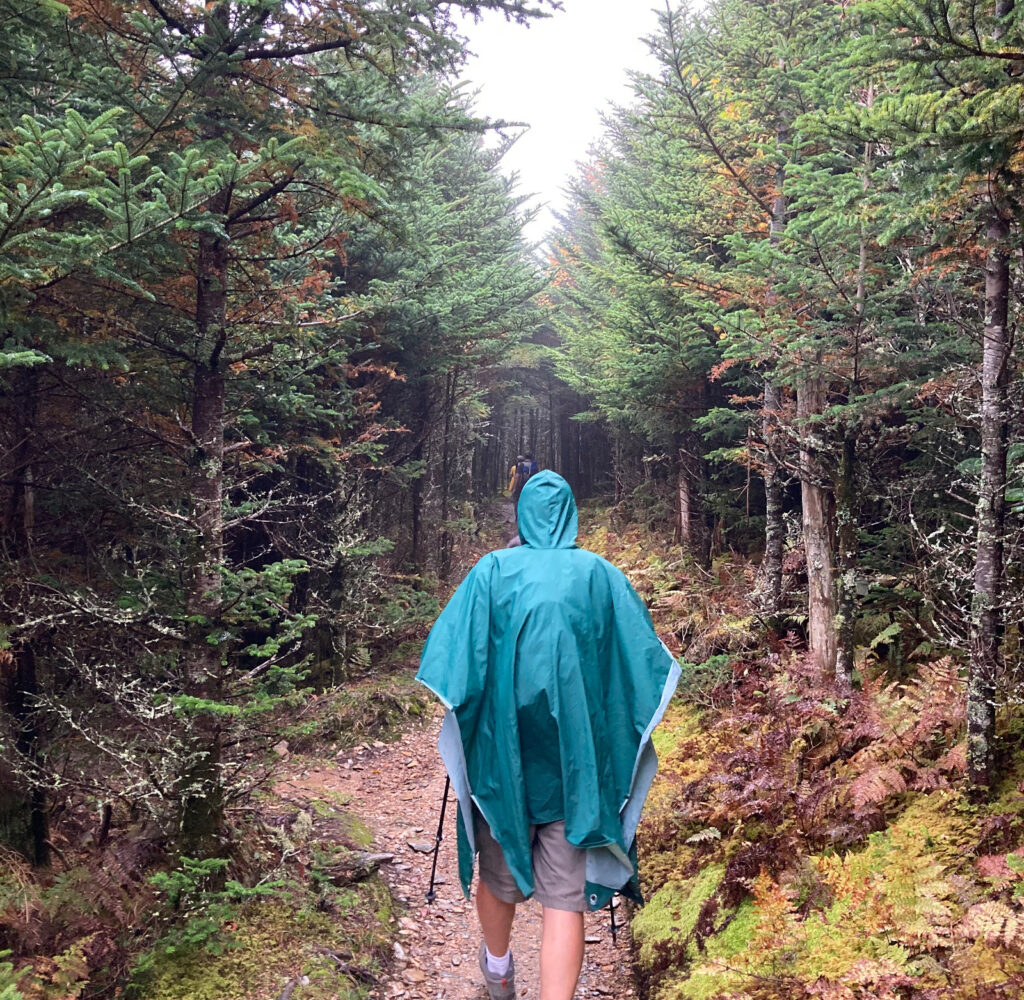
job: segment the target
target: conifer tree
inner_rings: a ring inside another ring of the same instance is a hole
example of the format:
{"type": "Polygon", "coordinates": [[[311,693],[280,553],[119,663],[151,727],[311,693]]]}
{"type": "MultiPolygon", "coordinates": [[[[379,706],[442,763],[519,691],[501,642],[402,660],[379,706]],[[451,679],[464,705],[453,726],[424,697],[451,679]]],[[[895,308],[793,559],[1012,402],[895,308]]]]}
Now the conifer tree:
{"type": "MultiPolygon", "coordinates": [[[[433,203],[403,201],[451,230],[404,234],[406,254],[428,253],[437,298],[424,304],[433,321],[457,342],[503,335],[523,294],[515,201],[488,175],[487,155],[471,136],[484,126],[448,93],[426,94],[422,82],[462,58],[451,11],[495,10],[525,21],[542,6],[501,0],[453,5],[415,0],[384,9],[327,2],[298,8],[272,0],[250,3],[97,3],[80,0],[57,32],[56,58],[69,59],[68,39],[88,65],[75,79],[73,114],[95,131],[76,137],[84,152],[71,166],[91,184],[68,202],[64,174],[39,175],[34,202],[46,208],[29,229],[15,183],[6,203],[22,221],[17,247],[35,269],[22,283],[26,322],[14,339],[18,359],[42,362],[47,392],[67,384],[100,419],[111,444],[98,468],[89,426],[69,432],[64,465],[21,463],[49,483],[64,480],[63,508],[92,523],[103,506],[111,513],[113,558],[92,551],[86,565],[101,568],[103,586],[71,574],[56,588],[40,585],[35,564],[18,565],[4,602],[22,621],[14,635],[19,644],[43,643],[48,671],[63,669],[84,687],[80,701],[61,702],[44,689],[35,700],[61,724],[85,733],[129,774],[119,794],[176,805],[177,849],[196,858],[223,852],[228,799],[246,792],[246,742],[265,738],[251,722],[293,697],[305,664],[303,635],[315,624],[316,612],[296,602],[312,556],[326,572],[341,552],[303,551],[310,537],[298,526],[311,505],[341,513],[346,488],[382,459],[386,435],[401,429],[372,396],[385,380],[404,378],[376,346],[390,305],[417,292],[415,274],[355,286],[348,242],[360,227],[381,247],[389,185],[399,205],[411,175],[388,156],[402,151],[394,136],[421,136],[415,155],[441,169],[449,136],[468,136],[458,149],[463,159],[433,203]],[[87,723],[90,699],[149,720],[149,728],[93,729],[87,723]],[[62,644],[32,622],[59,622],[76,637],[62,644]],[[40,323],[53,332],[42,351],[29,338],[40,323]],[[63,197],[71,210],[57,217],[44,199],[63,197]],[[302,453],[308,456],[298,481],[287,474],[302,453]],[[82,372],[86,344],[95,376],[82,372]]],[[[57,525],[58,504],[47,503],[46,537],[70,564],[76,519],[57,525]]],[[[39,445],[76,411],[53,393],[30,440],[39,445]]],[[[42,121],[65,77],[58,71],[38,96],[42,121]]],[[[7,746],[27,780],[42,779],[26,756],[7,746]]],[[[6,482],[10,497],[24,496],[23,477],[6,482]]],[[[372,273],[375,246],[358,266],[372,273]]],[[[491,347],[462,359],[472,367],[491,347]]]]}
{"type": "MultiPolygon", "coordinates": [[[[636,270],[664,284],[677,301],[675,317],[687,317],[691,331],[682,339],[714,355],[721,337],[730,360],[766,369],[762,426],[766,433],[761,464],[766,485],[766,556],[763,564],[767,609],[779,609],[781,579],[781,477],[788,466],[801,480],[804,503],[803,529],[808,571],[808,629],[812,652],[824,669],[835,669],[833,552],[826,489],[812,443],[813,429],[825,405],[824,345],[802,315],[809,308],[786,272],[787,257],[798,250],[784,236],[791,219],[784,188],[788,162],[798,147],[790,139],[797,119],[821,101],[817,80],[834,49],[838,26],[832,5],[804,0],[792,3],[714,3],[701,13],[671,8],[661,17],[661,29],[653,44],[662,70],[659,76],[637,80],[639,107],[628,128],[644,142],[622,151],[621,161],[634,175],[623,187],[633,194],[611,202],[605,218],[636,270]],[[774,430],[783,408],[776,392],[789,385],[798,399],[797,425],[781,436],[774,430]],[[784,443],[789,438],[799,443],[800,461],[793,462],[784,443]]],[[[709,374],[714,360],[707,359],[695,370],[709,374]]]]}
{"type": "MultiPolygon", "coordinates": [[[[873,122],[900,144],[906,173],[921,185],[922,194],[937,197],[929,206],[937,215],[947,210],[951,198],[962,221],[972,227],[985,256],[983,287],[976,292],[984,303],[978,365],[980,392],[977,421],[980,461],[977,489],[968,694],[968,766],[971,782],[982,791],[993,786],[996,684],[1000,674],[1004,618],[1008,412],[1008,388],[1013,372],[1011,309],[1011,253],[1019,237],[1020,176],[1016,164],[1024,132],[1020,109],[1021,86],[1015,68],[1022,56],[1021,11],[1012,0],[963,5],[943,0],[915,0],[901,3],[879,2],[866,5],[866,12],[877,20],[882,37],[875,53],[878,63],[892,68],[897,84],[895,96],[884,102],[873,122]]],[[[967,256],[963,268],[974,266],[967,256]]]]}

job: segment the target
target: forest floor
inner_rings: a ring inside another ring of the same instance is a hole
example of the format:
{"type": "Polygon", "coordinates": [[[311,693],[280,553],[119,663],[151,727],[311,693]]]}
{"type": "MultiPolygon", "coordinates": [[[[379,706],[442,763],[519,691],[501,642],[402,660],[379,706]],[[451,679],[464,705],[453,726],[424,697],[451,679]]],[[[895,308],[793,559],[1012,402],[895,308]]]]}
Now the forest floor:
{"type": "MultiPolygon", "coordinates": [[[[586,960],[577,998],[643,994],[651,1000],[689,1000],[756,995],[768,1000],[1005,1000],[1024,996],[1024,761],[1019,713],[1002,717],[997,748],[1001,779],[989,803],[972,802],[963,785],[963,675],[954,655],[891,667],[870,638],[893,628],[887,615],[862,620],[858,688],[838,705],[832,680],[809,664],[794,636],[764,635],[748,606],[754,568],[740,556],[720,556],[711,574],[695,571],[659,533],[595,509],[582,511],[581,544],[623,568],[649,606],[655,626],[685,669],[680,693],[654,735],[661,763],[638,835],[646,903],[612,942],[607,911],[588,916],[586,960]]],[[[155,885],[146,855],[132,865],[133,830],[122,825],[102,850],[86,839],[95,816],[62,818],[60,866],[44,877],[0,854],[0,999],[45,1000],[122,995],[114,976],[146,1000],[483,1000],[477,919],[456,881],[455,808],[447,810],[436,901],[425,902],[445,774],[434,746],[442,712],[412,676],[429,615],[412,619],[400,643],[365,674],[306,700],[274,746],[276,781],[253,797],[232,875],[263,891],[190,892],[174,908],[155,885]]],[[[506,544],[512,533],[509,504],[493,503],[458,548],[453,584],[482,552],[506,544]]],[[[539,906],[525,904],[513,932],[519,996],[538,997],[539,906]]],[[[163,884],[183,872],[159,869],[163,884]]]]}
{"type": "MultiPolygon", "coordinates": [[[[432,905],[427,903],[433,846],[444,787],[444,771],[435,747],[441,717],[439,711],[429,723],[407,730],[395,744],[366,743],[335,763],[309,767],[288,777],[278,789],[294,803],[337,800],[347,801],[349,810],[374,834],[369,851],[394,855],[394,862],[382,864],[381,872],[397,902],[397,939],[391,971],[369,994],[381,1000],[475,1000],[486,995],[477,963],[480,933],[473,906],[464,899],[457,877],[455,813],[453,800],[446,814],[444,836],[439,853],[437,895],[432,905]]],[[[631,996],[628,929],[619,929],[617,944],[613,944],[608,910],[587,916],[585,961],[577,996],[631,996]]],[[[512,948],[517,967],[518,995],[537,998],[541,907],[530,901],[519,908],[514,928],[512,948]]],[[[617,920],[626,923],[620,906],[617,920]]]]}

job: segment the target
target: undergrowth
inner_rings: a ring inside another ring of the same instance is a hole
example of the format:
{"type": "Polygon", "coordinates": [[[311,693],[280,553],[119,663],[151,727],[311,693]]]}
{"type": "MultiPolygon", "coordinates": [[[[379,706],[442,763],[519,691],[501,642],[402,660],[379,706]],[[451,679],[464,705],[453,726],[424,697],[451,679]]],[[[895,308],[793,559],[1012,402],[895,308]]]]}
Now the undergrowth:
{"type": "MultiPolygon", "coordinates": [[[[881,663],[875,625],[865,629],[854,692],[845,699],[802,658],[799,637],[772,635],[750,611],[754,569],[738,555],[718,558],[708,574],[644,527],[613,530],[584,510],[580,542],[624,568],[648,603],[657,629],[684,667],[680,692],[654,736],[662,765],[640,830],[641,872],[647,902],[632,924],[639,981],[648,1000],[991,1000],[1021,996],[1024,989],[1024,767],[1019,719],[1002,719],[1002,783],[990,804],[976,805],[964,796],[963,676],[955,657],[881,663]]],[[[147,1000],[277,997],[290,984],[292,998],[362,997],[382,973],[394,917],[382,882],[351,877],[368,834],[348,815],[343,795],[296,808],[271,792],[271,783],[239,812],[225,884],[206,888],[203,867],[167,857],[165,840],[129,813],[117,813],[101,844],[92,833],[96,804],[77,805],[55,823],[56,870],[39,875],[13,855],[0,858],[0,1000],[48,1000],[129,993],[147,1000]]],[[[427,703],[407,674],[364,679],[313,697],[282,721],[278,755],[334,755],[363,740],[381,738],[424,713],[427,703]]]]}
{"type": "Polygon", "coordinates": [[[369,739],[389,738],[399,733],[404,726],[424,718],[434,704],[426,689],[414,681],[411,672],[404,671],[380,677],[368,676],[358,681],[309,697],[300,710],[280,726],[279,733],[292,751],[315,751],[320,748],[337,750],[350,747],[369,739]]]}
{"type": "Polygon", "coordinates": [[[641,988],[649,1000],[984,1000],[1021,997],[1024,987],[1024,759],[1017,751],[1020,721],[1001,720],[1004,782],[991,804],[975,805],[964,794],[964,677],[955,657],[890,665],[878,660],[879,643],[866,642],[858,657],[857,687],[847,699],[837,699],[834,683],[806,664],[797,638],[767,634],[748,611],[753,571],[739,559],[722,559],[705,575],[647,529],[632,526],[617,534],[591,518],[581,541],[623,567],[650,604],[655,625],[685,666],[679,693],[655,737],[661,765],[640,831],[641,875],[648,901],[631,923],[641,988]]]}
{"type": "MultiPolygon", "coordinates": [[[[288,993],[292,1000],[363,997],[380,976],[393,937],[391,902],[384,883],[361,867],[360,855],[373,837],[348,809],[347,797],[322,786],[298,810],[277,788],[281,771],[309,761],[333,760],[357,745],[391,739],[410,725],[430,717],[434,699],[411,677],[424,637],[448,586],[433,578],[390,575],[388,585],[364,596],[370,610],[352,620],[340,652],[329,642],[308,679],[311,687],[271,721],[278,744],[258,765],[248,796],[231,802],[226,857],[209,863],[175,856],[170,848],[174,832],[158,828],[143,810],[113,793],[109,802],[71,796],[51,816],[52,867],[35,871],[18,855],[0,850],[0,1000],[67,1000],[80,997],[129,996],[145,1000],[251,1000],[288,993]]],[[[456,548],[453,581],[489,544],[503,544],[507,530],[499,510],[491,527],[473,525],[456,548]]],[[[96,777],[96,787],[118,789],[116,770],[96,777]]]]}
{"type": "Polygon", "coordinates": [[[145,1000],[247,1000],[258,997],[277,997],[294,980],[291,996],[303,1000],[355,1000],[381,977],[393,933],[390,895],[381,881],[372,879],[358,885],[313,896],[292,886],[263,901],[251,901],[233,910],[213,951],[208,942],[172,943],[162,938],[137,964],[127,996],[145,1000]]]}
{"type": "Polygon", "coordinates": [[[364,741],[388,739],[427,713],[426,693],[406,673],[370,678],[310,697],[280,724],[281,742],[267,763],[265,784],[233,812],[229,857],[205,862],[169,855],[165,836],[118,805],[100,845],[95,832],[96,814],[85,802],[66,811],[52,827],[56,862],[50,870],[34,870],[14,852],[0,852],[0,1000],[53,1000],[120,995],[147,1000],[251,1000],[277,997],[292,978],[292,1000],[362,997],[381,974],[394,932],[390,898],[382,881],[360,870],[360,854],[371,836],[347,809],[347,800],[324,789],[301,808],[278,797],[273,776],[298,755],[335,757],[338,752],[364,741]]]}

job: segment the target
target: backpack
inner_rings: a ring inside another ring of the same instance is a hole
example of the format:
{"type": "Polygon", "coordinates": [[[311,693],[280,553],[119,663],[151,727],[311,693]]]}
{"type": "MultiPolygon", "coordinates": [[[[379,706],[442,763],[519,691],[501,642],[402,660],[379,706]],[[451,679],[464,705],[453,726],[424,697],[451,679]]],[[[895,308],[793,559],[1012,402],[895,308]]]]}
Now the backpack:
{"type": "Polygon", "coordinates": [[[518,471],[521,478],[523,484],[533,475],[539,471],[538,463],[534,460],[521,462],[518,467],[518,471]]]}

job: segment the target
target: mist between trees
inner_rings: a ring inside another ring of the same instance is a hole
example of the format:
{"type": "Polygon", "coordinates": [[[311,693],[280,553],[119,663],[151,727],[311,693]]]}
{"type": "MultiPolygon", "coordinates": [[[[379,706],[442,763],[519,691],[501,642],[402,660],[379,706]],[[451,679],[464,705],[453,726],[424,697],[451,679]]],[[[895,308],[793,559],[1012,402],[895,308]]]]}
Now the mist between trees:
{"type": "Polygon", "coordinates": [[[969,780],[981,791],[993,785],[995,710],[1018,697],[1024,459],[1016,315],[1021,269],[1024,12],[1010,0],[988,3],[729,0],[666,9],[652,42],[659,71],[636,77],[634,103],[611,114],[545,259],[523,241],[524,200],[501,172],[502,150],[452,77],[464,54],[451,12],[493,10],[524,21],[549,4],[510,0],[381,3],[149,0],[2,0],[0,220],[2,547],[0,662],[0,841],[46,863],[55,804],[85,802],[123,809],[142,832],[190,858],[219,858],[231,847],[226,812],[263,781],[280,713],[371,661],[410,615],[428,619],[439,589],[522,450],[566,475],[582,499],[607,495],[619,514],[671,531],[700,567],[733,550],[760,563],[751,609],[763,628],[796,635],[842,698],[858,680],[859,655],[872,649],[896,675],[950,652],[966,669],[969,780]]]}

